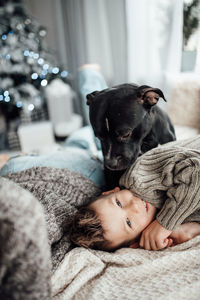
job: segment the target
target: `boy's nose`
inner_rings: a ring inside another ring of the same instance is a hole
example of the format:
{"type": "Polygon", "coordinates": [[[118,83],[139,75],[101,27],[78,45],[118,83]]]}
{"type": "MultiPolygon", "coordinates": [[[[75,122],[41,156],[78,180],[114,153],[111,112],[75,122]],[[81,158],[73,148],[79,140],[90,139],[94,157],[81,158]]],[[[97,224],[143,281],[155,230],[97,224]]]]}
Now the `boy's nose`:
{"type": "Polygon", "coordinates": [[[132,212],[136,213],[139,212],[139,207],[138,203],[134,201],[133,203],[132,201],[127,204],[127,209],[132,212]]]}

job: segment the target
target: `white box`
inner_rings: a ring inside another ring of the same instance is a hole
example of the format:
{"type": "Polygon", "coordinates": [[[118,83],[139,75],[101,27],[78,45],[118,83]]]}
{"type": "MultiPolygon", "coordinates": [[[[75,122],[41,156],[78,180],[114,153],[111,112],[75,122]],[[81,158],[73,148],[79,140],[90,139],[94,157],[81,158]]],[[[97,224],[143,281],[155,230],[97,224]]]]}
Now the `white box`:
{"type": "Polygon", "coordinates": [[[42,153],[51,151],[57,147],[57,145],[55,142],[52,125],[51,122],[47,121],[42,121],[44,122],[35,122],[30,124],[24,125],[20,125],[18,129],[18,134],[21,146],[22,151],[25,152],[37,152],[42,153]]]}

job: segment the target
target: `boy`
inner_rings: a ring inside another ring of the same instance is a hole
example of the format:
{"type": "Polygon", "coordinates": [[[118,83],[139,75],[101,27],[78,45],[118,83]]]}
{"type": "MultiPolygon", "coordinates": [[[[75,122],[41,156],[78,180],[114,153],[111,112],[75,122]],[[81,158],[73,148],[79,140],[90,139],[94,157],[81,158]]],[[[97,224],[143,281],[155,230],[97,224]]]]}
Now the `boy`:
{"type": "Polygon", "coordinates": [[[136,242],[139,238],[139,246],[149,250],[158,250],[179,243],[186,241],[200,233],[200,142],[200,136],[183,141],[174,142],[161,146],[146,153],[139,158],[120,179],[120,185],[126,189],[120,191],[118,187],[112,191],[106,192],[103,196],[98,198],[87,207],[80,210],[70,222],[71,227],[70,231],[71,239],[74,243],[82,246],[106,250],[113,250],[125,245],[136,247],[136,242]]]}

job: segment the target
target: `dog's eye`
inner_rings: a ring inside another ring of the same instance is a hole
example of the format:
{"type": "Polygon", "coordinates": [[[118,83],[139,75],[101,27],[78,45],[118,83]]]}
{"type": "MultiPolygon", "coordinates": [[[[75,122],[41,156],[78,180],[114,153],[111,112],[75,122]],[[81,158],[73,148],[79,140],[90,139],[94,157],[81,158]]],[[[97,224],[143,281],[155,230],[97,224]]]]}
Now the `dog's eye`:
{"type": "Polygon", "coordinates": [[[125,130],[127,131],[123,130],[117,130],[115,131],[117,138],[124,139],[126,139],[130,137],[132,133],[132,130],[125,130]]]}
{"type": "Polygon", "coordinates": [[[125,134],[121,137],[125,139],[126,138],[130,137],[131,133],[132,132],[129,132],[125,134]]]}
{"type": "Polygon", "coordinates": [[[129,139],[131,137],[132,133],[133,132],[128,132],[120,136],[118,136],[118,139],[122,140],[120,141],[125,141],[129,139]]]}

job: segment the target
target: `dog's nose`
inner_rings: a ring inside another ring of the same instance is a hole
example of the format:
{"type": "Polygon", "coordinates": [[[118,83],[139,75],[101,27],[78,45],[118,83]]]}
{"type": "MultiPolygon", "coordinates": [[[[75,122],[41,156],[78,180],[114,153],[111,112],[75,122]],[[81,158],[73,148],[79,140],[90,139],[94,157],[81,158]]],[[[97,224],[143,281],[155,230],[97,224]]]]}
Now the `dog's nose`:
{"type": "Polygon", "coordinates": [[[111,159],[105,160],[105,164],[109,169],[114,170],[118,168],[119,162],[121,160],[122,156],[120,155],[118,156],[117,156],[111,159]]]}

